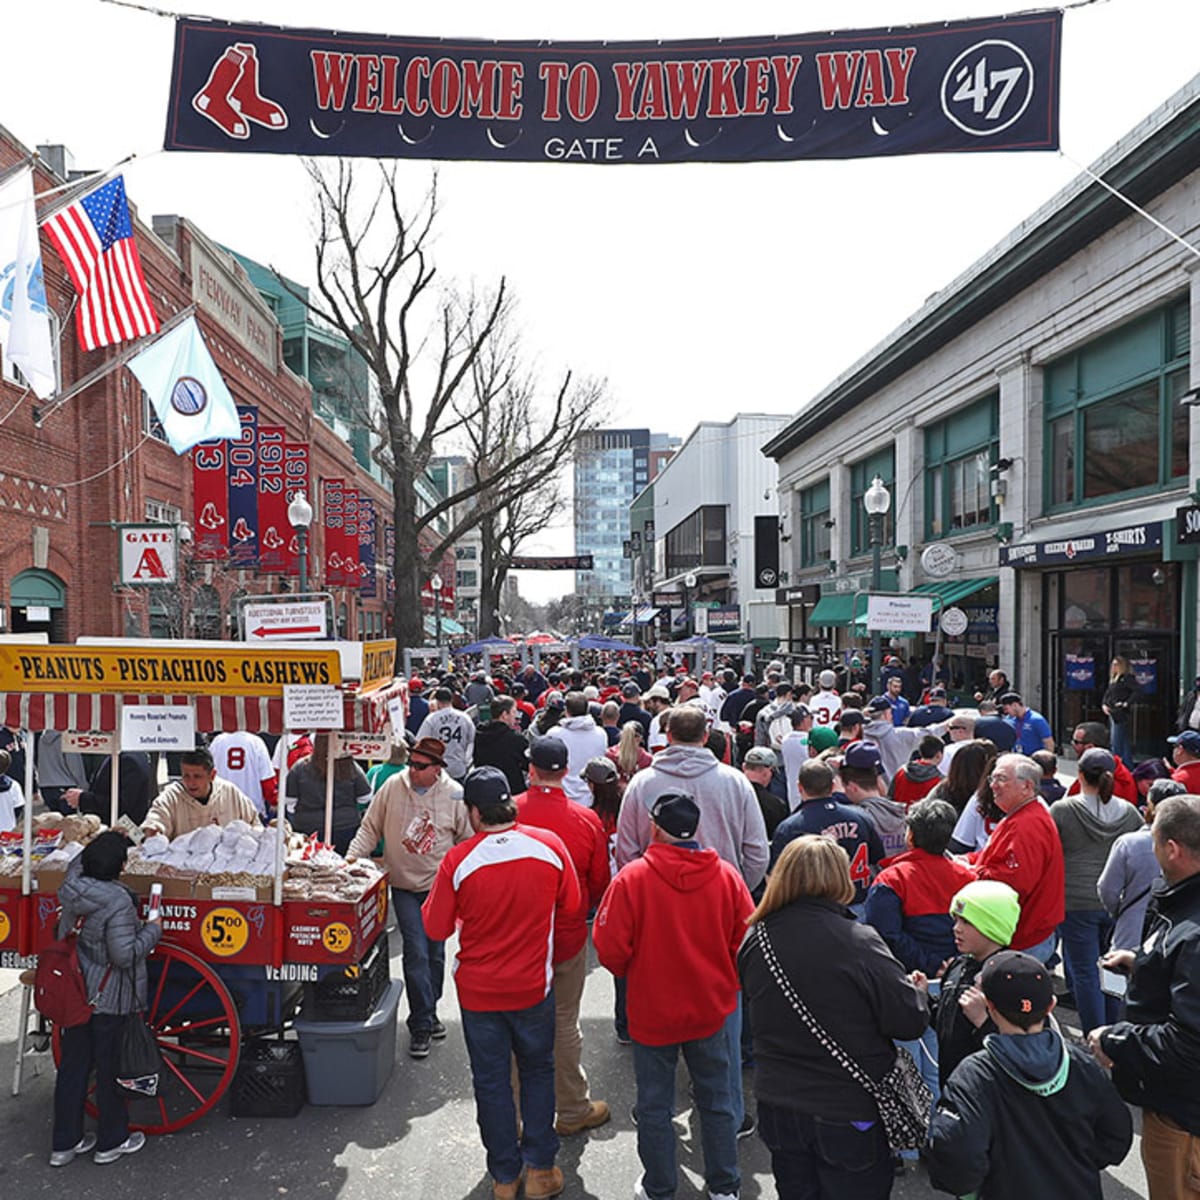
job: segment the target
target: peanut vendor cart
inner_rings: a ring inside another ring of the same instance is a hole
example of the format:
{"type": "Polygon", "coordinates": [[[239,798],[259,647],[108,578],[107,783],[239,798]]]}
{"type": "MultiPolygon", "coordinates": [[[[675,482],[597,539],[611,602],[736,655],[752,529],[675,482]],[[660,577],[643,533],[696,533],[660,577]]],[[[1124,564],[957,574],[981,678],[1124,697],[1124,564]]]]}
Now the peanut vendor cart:
{"type": "MultiPolygon", "coordinates": [[[[269,887],[204,887],[179,878],[163,879],[163,938],[150,959],[147,1018],[155,1033],[164,1063],[157,1096],[131,1099],[131,1126],[150,1134],[176,1132],[211,1111],[234,1082],[246,1035],[280,1030],[297,1006],[301,987],[335,977],[357,978],[367,958],[378,965],[388,906],[387,877],[380,875],[353,901],[286,899],[283,892],[285,829],[276,821],[275,873],[269,887]]],[[[58,645],[0,642],[0,723],[28,733],[60,730],[81,748],[113,754],[111,825],[117,825],[120,738],[123,714],[132,709],[152,718],[155,708],[191,709],[196,732],[244,731],[284,735],[306,728],[295,717],[314,696],[326,715],[322,727],[337,732],[342,751],[356,757],[381,757],[390,716],[403,714],[404,685],[393,685],[394,641],[359,643],[292,643],[261,647],[237,643],[173,643],[97,639],[96,644],[58,645]]],[[[33,747],[26,756],[23,858],[19,887],[0,876],[0,965],[27,967],[57,933],[59,872],[37,872],[33,851],[33,747]]],[[[23,988],[13,1091],[20,1089],[31,989],[23,988]]],[[[151,875],[122,877],[139,895],[143,917],[148,906],[151,875]]],[[[335,754],[328,755],[325,841],[329,841],[335,754]]],[[[278,792],[280,812],[286,795],[287,753],[282,754],[278,792]]]]}

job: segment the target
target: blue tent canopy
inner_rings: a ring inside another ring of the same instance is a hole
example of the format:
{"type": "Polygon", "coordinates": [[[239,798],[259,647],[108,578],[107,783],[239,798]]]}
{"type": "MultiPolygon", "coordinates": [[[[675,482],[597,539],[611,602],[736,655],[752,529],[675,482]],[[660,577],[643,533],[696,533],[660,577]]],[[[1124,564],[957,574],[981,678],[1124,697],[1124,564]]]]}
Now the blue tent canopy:
{"type": "Polygon", "coordinates": [[[513,643],[502,637],[492,636],[470,644],[460,648],[456,653],[469,654],[482,654],[489,650],[493,652],[502,648],[515,654],[516,648],[513,643]]]}
{"type": "Polygon", "coordinates": [[[589,634],[580,638],[578,643],[579,649],[603,651],[620,651],[633,652],[639,649],[633,644],[599,634],[589,634]]]}

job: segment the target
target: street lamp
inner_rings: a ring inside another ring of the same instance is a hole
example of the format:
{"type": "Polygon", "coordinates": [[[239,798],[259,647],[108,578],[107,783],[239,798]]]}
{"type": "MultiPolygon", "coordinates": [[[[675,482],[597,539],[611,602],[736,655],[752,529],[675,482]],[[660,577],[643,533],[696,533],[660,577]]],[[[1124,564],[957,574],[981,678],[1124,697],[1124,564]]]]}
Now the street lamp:
{"type": "Polygon", "coordinates": [[[435,614],[435,644],[440,651],[441,645],[441,592],[443,588],[443,580],[439,573],[435,572],[430,579],[430,587],[433,594],[435,614]]]}
{"type": "MultiPolygon", "coordinates": [[[[881,585],[881,548],[884,518],[890,508],[891,496],[880,476],[876,475],[862,500],[868,516],[869,537],[872,554],[872,571],[871,592],[879,592],[881,585]]],[[[877,686],[881,672],[881,631],[873,630],[871,634],[871,689],[877,686]]]]}
{"type": "Polygon", "coordinates": [[[683,578],[684,594],[684,611],[685,618],[684,631],[685,637],[692,634],[692,617],[689,594],[697,585],[697,576],[690,572],[683,578]]]}
{"type": "Polygon", "coordinates": [[[308,532],[313,520],[314,512],[303,491],[298,491],[293,494],[288,506],[287,514],[290,525],[296,530],[298,542],[299,590],[302,595],[307,592],[307,552],[308,532]]]}

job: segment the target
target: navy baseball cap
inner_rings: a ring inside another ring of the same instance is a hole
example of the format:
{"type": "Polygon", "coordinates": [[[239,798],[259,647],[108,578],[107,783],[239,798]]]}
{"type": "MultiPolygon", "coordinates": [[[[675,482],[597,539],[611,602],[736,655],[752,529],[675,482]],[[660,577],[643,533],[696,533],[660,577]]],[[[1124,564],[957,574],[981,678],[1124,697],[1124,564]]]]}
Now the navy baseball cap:
{"type": "Polygon", "coordinates": [[[880,753],[877,745],[870,742],[854,742],[846,748],[843,758],[843,765],[856,769],[881,771],[882,767],[880,753]]]}
{"type": "Polygon", "coordinates": [[[506,777],[499,769],[491,766],[483,766],[470,771],[463,781],[463,802],[469,806],[478,808],[511,802],[512,796],[506,777]]]}
{"type": "Polygon", "coordinates": [[[549,736],[536,740],[527,752],[530,762],[542,770],[553,771],[567,770],[568,764],[568,750],[566,745],[560,738],[549,736]]]}
{"type": "Polygon", "coordinates": [[[699,823],[700,811],[694,799],[685,793],[675,793],[669,792],[661,794],[653,805],[650,815],[652,821],[672,837],[679,839],[689,839],[694,837],[699,823]]]}
{"type": "Polygon", "coordinates": [[[1189,729],[1167,739],[1169,743],[1182,746],[1188,753],[1200,755],[1200,732],[1189,729]]]}

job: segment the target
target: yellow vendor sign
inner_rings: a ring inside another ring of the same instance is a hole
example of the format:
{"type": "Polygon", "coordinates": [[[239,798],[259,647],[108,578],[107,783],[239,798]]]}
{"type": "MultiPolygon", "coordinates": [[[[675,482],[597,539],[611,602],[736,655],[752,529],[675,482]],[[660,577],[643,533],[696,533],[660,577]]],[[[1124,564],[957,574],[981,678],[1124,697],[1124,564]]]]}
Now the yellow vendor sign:
{"type": "Polygon", "coordinates": [[[138,647],[33,645],[0,643],[0,692],[69,692],[282,697],[285,685],[341,685],[340,656],[336,649],[316,650],[281,647],[236,649],[163,646],[159,648],[138,647]]]}

